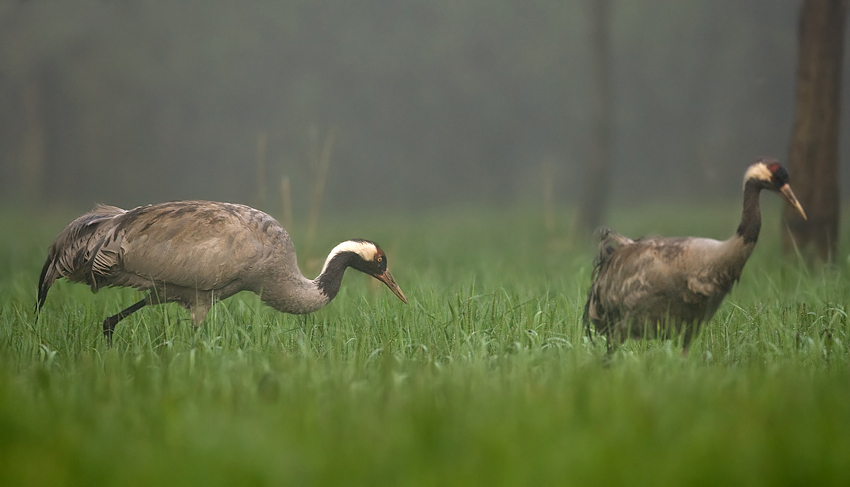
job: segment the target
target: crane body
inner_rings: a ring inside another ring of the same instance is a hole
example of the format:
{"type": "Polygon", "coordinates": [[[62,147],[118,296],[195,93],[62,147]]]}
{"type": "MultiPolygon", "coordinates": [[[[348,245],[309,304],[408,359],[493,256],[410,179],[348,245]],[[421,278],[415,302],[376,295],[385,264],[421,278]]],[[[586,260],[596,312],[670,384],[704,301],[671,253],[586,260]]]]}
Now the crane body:
{"type": "Polygon", "coordinates": [[[743,269],[757,242],[761,224],[759,196],[762,189],[779,192],[805,219],[805,213],[787,183],[788,175],[784,168],[773,159],[761,159],[747,169],[744,180],[744,204],[741,221],[733,237],[722,241],[697,237],[649,237],[633,240],[609,230],[603,230],[594,269],[594,280],[589,291],[583,318],[589,332],[591,325],[607,339],[608,351],[627,338],[669,338],[681,335],[686,355],[691,340],[702,324],[712,318],[728,293],[740,278],[743,269]]]}
{"type": "Polygon", "coordinates": [[[104,321],[103,330],[109,341],[116,323],[146,305],[175,302],[188,309],[196,328],[203,323],[211,307],[218,301],[244,290],[256,293],[265,303],[282,312],[296,314],[310,313],[321,308],[336,296],[345,270],[352,267],[381,280],[406,304],[406,299],[386,267],[386,255],[375,243],[365,240],[348,240],[335,247],[328,256],[321,274],[315,279],[306,279],[299,270],[294,247],[288,233],[275,219],[263,212],[244,205],[203,201],[179,201],[139,207],[129,210],[100,205],[70,223],[57,237],[51,246],[39,280],[37,311],[43,307],[50,287],[59,278],[86,284],[95,292],[107,286],[130,287],[150,292],[143,299],[104,321]]]}

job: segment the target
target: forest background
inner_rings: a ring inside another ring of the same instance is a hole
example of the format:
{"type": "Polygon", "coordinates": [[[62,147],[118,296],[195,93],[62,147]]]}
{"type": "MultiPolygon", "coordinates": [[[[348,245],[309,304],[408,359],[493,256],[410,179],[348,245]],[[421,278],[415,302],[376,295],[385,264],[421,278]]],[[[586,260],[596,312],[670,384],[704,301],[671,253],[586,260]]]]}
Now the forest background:
{"type": "MultiPolygon", "coordinates": [[[[307,208],[311,189],[310,151],[325,140],[333,143],[324,209],[343,212],[349,208],[391,208],[409,211],[470,203],[502,206],[536,200],[547,181],[557,203],[574,204],[591,150],[593,57],[589,2],[521,1],[417,2],[372,0],[352,2],[305,1],[236,3],[220,0],[192,2],[1,2],[0,16],[0,201],[67,205],[80,212],[99,202],[127,207],[165,200],[197,198],[254,204],[279,215],[281,180],[289,178],[296,215],[307,208]]],[[[799,1],[651,0],[613,3],[609,16],[612,137],[610,143],[611,203],[659,202],[737,200],[744,168],[760,154],[786,160],[793,121],[799,1]]],[[[850,186],[850,172],[842,171],[842,193],[850,186]]],[[[848,130],[843,129],[840,146],[847,147],[848,130]]]]}

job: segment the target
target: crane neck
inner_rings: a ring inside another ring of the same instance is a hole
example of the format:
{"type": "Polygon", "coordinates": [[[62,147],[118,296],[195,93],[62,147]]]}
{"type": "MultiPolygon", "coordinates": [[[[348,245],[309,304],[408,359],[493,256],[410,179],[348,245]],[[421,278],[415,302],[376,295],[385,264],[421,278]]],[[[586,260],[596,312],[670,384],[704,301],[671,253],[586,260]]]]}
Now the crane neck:
{"type": "Polygon", "coordinates": [[[328,301],[332,300],[338,293],[345,271],[351,264],[354,258],[354,254],[350,252],[343,252],[337,253],[332,251],[326,262],[320,275],[315,278],[312,282],[316,286],[317,290],[327,297],[328,301]]]}
{"type": "Polygon", "coordinates": [[[745,183],[744,192],[744,199],[742,217],[741,221],[736,231],[736,236],[742,237],[744,245],[754,245],[757,241],[759,236],[761,224],[761,217],[759,199],[761,187],[757,181],[749,180],[745,183]]]}
{"type": "Polygon", "coordinates": [[[303,276],[301,272],[297,271],[279,276],[258,293],[266,304],[282,312],[294,314],[304,314],[314,312],[328,304],[338,293],[345,270],[350,265],[351,253],[332,254],[329,257],[320,275],[311,280],[303,276]]]}

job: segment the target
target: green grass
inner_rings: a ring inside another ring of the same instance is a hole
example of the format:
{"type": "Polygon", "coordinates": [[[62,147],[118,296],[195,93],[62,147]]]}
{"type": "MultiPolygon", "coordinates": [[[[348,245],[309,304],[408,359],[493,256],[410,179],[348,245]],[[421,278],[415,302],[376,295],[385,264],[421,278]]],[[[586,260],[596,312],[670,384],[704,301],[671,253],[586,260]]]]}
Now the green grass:
{"type": "MultiPolygon", "coordinates": [[[[304,318],[277,313],[246,292],[215,306],[204,328],[194,333],[187,312],[174,305],[146,308],[117,325],[114,348],[108,349],[99,329],[102,320],[140,297],[134,290],[109,289],[93,295],[85,286],[58,282],[39,321],[32,314],[38,274],[51,239],[73,215],[0,216],[0,485],[538,485],[719,485],[850,485],[850,368],[846,245],[834,267],[806,271],[797,258],[780,255],[777,214],[766,214],[761,240],[738,285],[683,359],[671,341],[626,342],[607,368],[603,365],[604,343],[585,338],[580,317],[591,272],[592,244],[547,238],[537,212],[462,211],[403,218],[376,214],[327,222],[312,255],[298,255],[305,273],[313,277],[329,248],[347,237],[376,239],[388,254],[391,271],[411,302],[406,307],[379,283],[349,270],[339,295],[327,308],[304,318]]],[[[736,207],[695,210],[652,208],[617,212],[611,225],[632,237],[647,233],[726,237],[737,224],[736,207]]]]}

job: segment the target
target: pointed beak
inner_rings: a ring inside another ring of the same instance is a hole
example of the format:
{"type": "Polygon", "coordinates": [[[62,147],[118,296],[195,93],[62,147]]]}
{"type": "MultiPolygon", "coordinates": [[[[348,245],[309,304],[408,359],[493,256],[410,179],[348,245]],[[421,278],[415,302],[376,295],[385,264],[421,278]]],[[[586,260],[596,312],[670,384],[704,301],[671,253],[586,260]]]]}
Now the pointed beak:
{"type": "Polygon", "coordinates": [[[407,304],[408,302],[404,294],[401,290],[388,270],[387,270],[382,273],[374,275],[374,277],[386,284],[387,287],[403,302],[407,304]]]}
{"type": "Polygon", "coordinates": [[[793,208],[797,210],[804,220],[808,220],[806,214],[804,210],[791,189],[791,188],[787,183],[780,188],[780,192],[793,208]]]}

